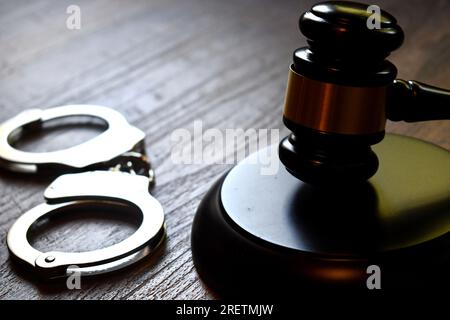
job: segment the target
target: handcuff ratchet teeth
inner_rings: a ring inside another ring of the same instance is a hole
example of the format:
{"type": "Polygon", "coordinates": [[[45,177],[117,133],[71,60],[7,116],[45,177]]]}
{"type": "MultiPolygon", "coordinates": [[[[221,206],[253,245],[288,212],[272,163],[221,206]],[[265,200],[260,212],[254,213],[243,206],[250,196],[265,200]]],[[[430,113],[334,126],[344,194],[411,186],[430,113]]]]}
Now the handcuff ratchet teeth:
{"type": "Polygon", "coordinates": [[[154,252],[163,241],[165,236],[164,212],[162,206],[149,192],[154,182],[154,174],[145,154],[144,132],[130,125],[120,113],[105,107],[90,105],[70,105],[43,110],[34,109],[22,113],[0,125],[0,166],[13,171],[29,173],[53,171],[66,173],[55,179],[45,191],[44,195],[46,202],[35,207],[20,216],[10,229],[7,236],[7,245],[12,256],[33,268],[38,273],[47,278],[66,276],[75,271],[82,275],[93,275],[113,271],[129,265],[154,252]],[[107,206],[112,204],[131,207],[139,212],[142,217],[140,226],[130,237],[109,247],[85,252],[41,252],[31,246],[27,237],[30,229],[35,222],[45,216],[59,213],[71,209],[93,204],[107,206]],[[39,125],[48,120],[71,116],[90,116],[102,119],[107,125],[106,131],[86,142],[71,148],[53,152],[37,153],[20,151],[11,146],[13,140],[11,136],[18,131],[25,130],[28,126],[39,125]]]}

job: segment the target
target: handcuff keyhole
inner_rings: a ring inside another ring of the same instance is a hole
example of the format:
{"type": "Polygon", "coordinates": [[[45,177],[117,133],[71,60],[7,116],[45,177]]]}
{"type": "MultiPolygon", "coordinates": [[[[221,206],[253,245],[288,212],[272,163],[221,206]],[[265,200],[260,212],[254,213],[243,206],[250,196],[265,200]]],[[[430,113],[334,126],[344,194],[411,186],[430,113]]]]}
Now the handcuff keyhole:
{"type": "Polygon", "coordinates": [[[16,149],[28,152],[51,152],[66,149],[83,143],[93,138],[106,130],[107,126],[106,122],[99,118],[88,116],[72,116],[44,121],[40,127],[33,124],[16,129],[9,137],[9,143],[16,149]]]}

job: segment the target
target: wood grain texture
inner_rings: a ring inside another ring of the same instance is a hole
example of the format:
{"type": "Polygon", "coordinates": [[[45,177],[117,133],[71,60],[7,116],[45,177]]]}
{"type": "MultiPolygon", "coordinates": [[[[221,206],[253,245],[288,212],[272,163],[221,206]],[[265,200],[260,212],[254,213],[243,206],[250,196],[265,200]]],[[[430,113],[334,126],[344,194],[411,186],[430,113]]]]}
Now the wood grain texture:
{"type": "MultiPolygon", "coordinates": [[[[288,133],[281,123],[281,109],[292,50],[306,44],[296,27],[300,13],[310,7],[313,1],[232,0],[227,1],[193,0],[113,1],[109,0],[87,1],[14,1],[2,0],[0,4],[0,122],[28,108],[43,108],[72,103],[85,103],[109,106],[123,113],[129,121],[147,133],[146,146],[157,173],[157,184],[153,194],[165,208],[168,232],[168,238],[164,246],[155,256],[116,274],[92,278],[82,278],[82,290],[67,290],[64,283],[45,283],[11,263],[5,242],[6,233],[12,224],[22,213],[43,201],[43,191],[52,178],[27,176],[0,171],[0,299],[203,299],[214,298],[198,278],[192,263],[190,248],[190,230],[195,211],[202,197],[216,178],[228,169],[229,165],[174,165],[170,158],[171,146],[170,135],[177,127],[192,130],[194,119],[203,120],[203,128],[280,128],[283,135],[288,133]],[[67,5],[75,3],[82,8],[82,30],[68,30],[65,25],[67,5]]],[[[450,2],[446,0],[429,1],[409,0],[378,0],[378,4],[397,17],[407,36],[403,47],[390,57],[400,70],[399,77],[418,80],[443,87],[450,87],[450,2]]],[[[84,250],[97,248],[115,243],[128,236],[136,227],[119,217],[108,218],[100,212],[92,212],[78,218],[69,218],[42,230],[32,237],[33,244],[40,249],[84,250]]],[[[46,130],[48,135],[38,141],[32,137],[21,144],[23,149],[48,150],[75,144],[96,134],[100,129],[94,125],[75,130],[69,125],[46,130]]],[[[425,139],[450,149],[450,123],[442,121],[415,124],[389,123],[386,130],[425,139]]]]}

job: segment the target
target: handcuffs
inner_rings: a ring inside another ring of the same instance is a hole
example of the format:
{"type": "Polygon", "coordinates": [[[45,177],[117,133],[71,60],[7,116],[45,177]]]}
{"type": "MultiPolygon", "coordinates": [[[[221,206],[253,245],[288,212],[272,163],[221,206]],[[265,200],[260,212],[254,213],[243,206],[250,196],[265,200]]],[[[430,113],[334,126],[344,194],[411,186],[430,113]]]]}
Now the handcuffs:
{"type": "Polygon", "coordinates": [[[53,181],[45,191],[44,195],[46,202],[35,207],[20,216],[10,229],[7,236],[7,245],[11,255],[32,268],[41,275],[47,278],[52,278],[68,276],[75,269],[81,275],[93,275],[113,271],[129,265],[154,252],[163,241],[165,236],[164,212],[162,206],[149,192],[154,182],[154,173],[146,157],[144,140],[145,133],[129,124],[121,114],[107,107],[91,105],[68,105],[44,110],[34,109],[25,111],[0,125],[0,166],[11,171],[26,173],[65,173],[53,181]],[[142,216],[140,227],[130,237],[109,247],[85,252],[41,252],[32,247],[27,238],[31,226],[39,219],[51,214],[57,214],[66,210],[81,207],[89,203],[100,204],[115,204],[135,208],[142,216]],[[107,130],[88,141],[73,147],[53,152],[32,153],[18,150],[11,146],[23,131],[31,127],[40,127],[45,121],[72,116],[88,116],[102,119],[107,125],[107,130]]]}

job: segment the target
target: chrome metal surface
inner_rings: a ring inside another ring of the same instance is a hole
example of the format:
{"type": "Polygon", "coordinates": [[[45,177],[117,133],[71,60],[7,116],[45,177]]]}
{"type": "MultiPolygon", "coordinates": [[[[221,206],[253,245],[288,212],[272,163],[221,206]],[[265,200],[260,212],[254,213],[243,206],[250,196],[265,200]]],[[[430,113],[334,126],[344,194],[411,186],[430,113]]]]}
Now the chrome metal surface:
{"type": "Polygon", "coordinates": [[[7,234],[7,243],[10,253],[45,277],[50,278],[65,276],[76,270],[82,275],[92,275],[113,271],[129,265],[152,253],[162,242],[165,236],[164,213],[160,204],[149,192],[154,183],[154,172],[145,154],[144,133],[136,127],[131,126],[121,114],[106,107],[91,105],[68,105],[45,110],[34,109],[23,112],[0,125],[0,166],[16,172],[37,173],[43,171],[70,173],[59,176],[45,191],[46,202],[33,208],[21,216],[13,225],[7,234]],[[138,210],[142,216],[142,221],[137,231],[128,238],[112,246],[98,250],[83,252],[41,252],[32,247],[27,238],[28,231],[37,220],[47,215],[59,213],[71,208],[80,208],[88,203],[128,206],[138,210]],[[17,150],[10,145],[16,137],[17,133],[33,126],[39,126],[46,121],[70,116],[92,116],[103,120],[108,127],[105,131],[89,141],[70,148],[53,152],[34,153],[17,150]]]}
{"type": "Polygon", "coordinates": [[[35,173],[44,169],[70,172],[83,170],[90,166],[103,165],[118,156],[132,150],[143,149],[142,145],[145,135],[141,130],[130,125],[120,113],[107,107],[92,105],[67,105],[44,110],[36,109],[27,110],[21,113],[0,125],[0,166],[13,171],[35,173]],[[107,126],[105,131],[92,139],[76,146],[57,151],[36,153],[23,151],[15,149],[12,145],[14,134],[18,130],[26,130],[28,126],[39,125],[50,120],[72,116],[91,116],[104,120],[107,126]]]}
{"type": "Polygon", "coordinates": [[[51,278],[68,275],[75,265],[81,275],[91,275],[108,272],[122,268],[152,253],[162,241],[164,237],[164,214],[160,203],[148,193],[149,181],[148,177],[121,172],[98,171],[63,175],[57,178],[46,190],[44,196],[48,202],[37,206],[22,215],[14,224],[9,231],[7,238],[8,247],[12,255],[37,270],[43,276],[51,278]],[[134,207],[142,214],[142,223],[134,234],[121,242],[106,248],[84,252],[41,252],[32,247],[28,241],[27,236],[28,231],[35,221],[48,214],[57,214],[71,207],[76,207],[83,203],[93,201],[97,203],[103,201],[114,202],[134,207]]]}

